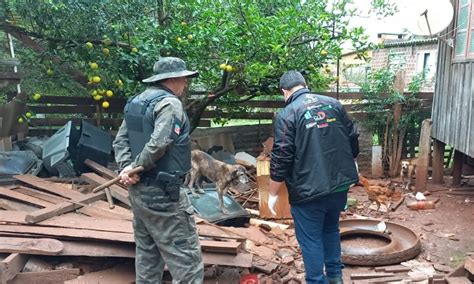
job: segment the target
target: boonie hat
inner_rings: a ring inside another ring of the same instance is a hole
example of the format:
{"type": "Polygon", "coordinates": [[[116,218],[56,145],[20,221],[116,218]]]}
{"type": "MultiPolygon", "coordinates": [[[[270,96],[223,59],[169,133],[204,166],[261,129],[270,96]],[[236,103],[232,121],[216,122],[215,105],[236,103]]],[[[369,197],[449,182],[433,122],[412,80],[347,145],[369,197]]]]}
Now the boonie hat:
{"type": "Polygon", "coordinates": [[[153,71],[154,75],[141,81],[147,83],[155,82],[171,78],[188,77],[198,77],[198,71],[191,71],[186,69],[186,63],[182,59],[175,57],[162,57],[154,64],[153,71]]]}

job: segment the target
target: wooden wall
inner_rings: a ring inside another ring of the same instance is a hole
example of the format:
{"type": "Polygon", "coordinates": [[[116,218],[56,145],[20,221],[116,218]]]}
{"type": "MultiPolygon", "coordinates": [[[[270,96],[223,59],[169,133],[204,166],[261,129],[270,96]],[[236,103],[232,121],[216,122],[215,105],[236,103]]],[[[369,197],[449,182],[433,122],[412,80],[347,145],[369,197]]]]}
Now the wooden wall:
{"type": "MultiPolygon", "coordinates": [[[[453,53],[454,49],[448,45],[445,41],[439,40],[439,52],[436,76],[436,83],[432,107],[432,118],[433,122],[432,133],[432,137],[453,147],[457,150],[474,158],[474,59],[463,62],[453,62],[453,53]]],[[[454,20],[447,30],[452,31],[456,22],[456,14],[454,20]]],[[[452,33],[448,33],[445,39],[448,39],[452,33]]]]}

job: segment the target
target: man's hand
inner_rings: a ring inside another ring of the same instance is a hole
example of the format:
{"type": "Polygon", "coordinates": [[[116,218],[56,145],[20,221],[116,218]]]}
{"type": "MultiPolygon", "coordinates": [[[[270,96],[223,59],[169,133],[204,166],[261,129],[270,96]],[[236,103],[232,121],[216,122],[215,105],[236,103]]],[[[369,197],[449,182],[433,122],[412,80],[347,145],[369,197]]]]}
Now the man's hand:
{"type": "Polygon", "coordinates": [[[276,210],[275,212],[275,207],[278,200],[279,195],[273,195],[269,193],[268,202],[268,207],[272,215],[277,215],[276,210]]]}
{"type": "Polygon", "coordinates": [[[140,177],[138,174],[134,174],[130,175],[128,173],[131,169],[132,171],[132,167],[133,166],[129,165],[122,170],[119,175],[120,177],[120,182],[125,185],[133,185],[139,182],[140,181],[140,177]]]}

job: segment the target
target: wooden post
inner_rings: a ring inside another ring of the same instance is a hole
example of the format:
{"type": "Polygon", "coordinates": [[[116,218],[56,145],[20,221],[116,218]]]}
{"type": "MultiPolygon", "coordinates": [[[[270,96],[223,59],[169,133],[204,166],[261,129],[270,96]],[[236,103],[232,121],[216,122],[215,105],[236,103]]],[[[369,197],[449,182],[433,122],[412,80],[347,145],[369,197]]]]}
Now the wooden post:
{"type": "Polygon", "coordinates": [[[426,190],[426,186],[428,174],[428,170],[430,154],[431,150],[431,137],[432,121],[429,119],[425,119],[422,124],[420,136],[419,149],[419,155],[417,163],[416,174],[416,179],[415,188],[417,192],[422,192],[426,190]]]}
{"type": "Polygon", "coordinates": [[[461,184],[462,167],[464,158],[464,154],[461,152],[457,150],[455,150],[453,161],[452,181],[452,186],[457,186],[461,184]]]}
{"type": "Polygon", "coordinates": [[[433,142],[433,155],[432,176],[432,180],[434,184],[443,184],[444,182],[444,154],[445,144],[442,142],[438,140],[434,139],[433,142]]]}

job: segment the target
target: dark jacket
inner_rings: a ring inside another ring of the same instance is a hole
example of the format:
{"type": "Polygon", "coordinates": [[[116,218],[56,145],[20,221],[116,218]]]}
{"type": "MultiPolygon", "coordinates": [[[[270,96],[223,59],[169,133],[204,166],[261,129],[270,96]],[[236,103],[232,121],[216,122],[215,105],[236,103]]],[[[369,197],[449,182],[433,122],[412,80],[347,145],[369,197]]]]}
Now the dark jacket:
{"type": "Polygon", "coordinates": [[[271,179],[275,181],[285,181],[289,192],[290,203],[302,203],[333,192],[341,186],[355,183],[358,179],[358,174],[354,162],[359,152],[358,139],[358,133],[353,123],[340,103],[332,98],[311,93],[308,89],[304,88],[295,92],[287,101],[284,109],[279,112],[275,119],[274,126],[274,144],[271,159],[271,179]]]}

